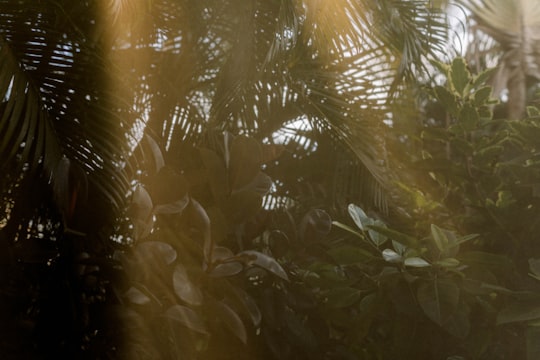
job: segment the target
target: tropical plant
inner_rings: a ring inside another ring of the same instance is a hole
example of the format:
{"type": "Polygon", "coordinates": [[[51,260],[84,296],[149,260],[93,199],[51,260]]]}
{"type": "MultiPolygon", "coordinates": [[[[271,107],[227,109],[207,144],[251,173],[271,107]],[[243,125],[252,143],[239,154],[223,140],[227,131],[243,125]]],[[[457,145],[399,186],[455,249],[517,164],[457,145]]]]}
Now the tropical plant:
{"type": "Polygon", "coordinates": [[[476,23],[477,31],[470,32],[477,35],[471,37],[469,59],[476,62],[480,68],[485,67],[485,59],[493,58],[498,62],[498,68],[491,82],[494,88],[494,93],[498,96],[503,89],[508,89],[508,105],[507,116],[511,119],[519,119],[525,115],[525,108],[529,97],[528,92],[532,81],[537,82],[540,78],[540,39],[539,35],[540,24],[539,20],[540,12],[540,6],[536,0],[477,0],[473,1],[456,1],[471,12],[476,23]],[[489,41],[490,38],[496,42],[489,41]]]}
{"type": "Polygon", "coordinates": [[[415,228],[423,229],[433,222],[455,229],[462,233],[475,233],[479,236],[467,246],[467,252],[456,257],[466,268],[455,268],[464,272],[463,280],[472,275],[474,280],[468,290],[479,294],[488,289],[492,300],[474,305],[471,316],[482,307],[485,315],[476,315],[486,323],[474,330],[481,332],[471,337],[489,338],[495,343],[504,343],[493,352],[486,346],[474,350],[475,357],[483,358],[511,357],[533,359],[538,356],[537,341],[538,300],[537,263],[538,247],[536,237],[538,229],[537,160],[538,109],[527,107],[527,118],[522,120],[495,120],[491,109],[496,100],[491,98],[491,88],[483,82],[490,77],[491,69],[472,75],[463,59],[457,58],[449,65],[437,64],[447,82],[429,89],[429,97],[438,105],[414,136],[421,143],[421,150],[411,154],[409,167],[415,171],[403,179],[415,178],[422,187],[401,184],[410,195],[409,212],[417,220],[415,228]]]}
{"type": "MultiPolygon", "coordinates": [[[[422,1],[243,1],[60,1],[44,2],[0,0],[0,136],[2,208],[6,210],[1,220],[2,282],[3,353],[15,358],[37,356],[114,358],[124,346],[114,319],[120,318],[143,329],[133,343],[143,345],[148,329],[134,313],[150,311],[158,327],[163,303],[170,318],[201,334],[221,321],[230,327],[220,340],[246,339],[239,317],[254,314],[236,309],[250,306],[239,279],[209,282],[206,288],[188,286],[193,275],[205,278],[218,267],[269,271],[272,280],[249,294],[271,308],[289,307],[280,322],[272,323],[272,311],[264,312],[263,333],[266,339],[257,347],[273,349],[268,356],[309,357],[334,351],[339,359],[344,343],[331,337],[321,354],[312,339],[325,339],[323,335],[303,336],[323,322],[310,300],[303,309],[304,289],[301,277],[289,287],[281,282],[293,272],[284,273],[275,258],[264,256],[269,246],[249,242],[267,237],[280,244],[277,228],[250,229],[248,210],[260,209],[261,194],[272,182],[256,168],[262,164],[276,182],[265,202],[266,209],[298,205],[281,217],[297,219],[299,239],[319,238],[327,232],[328,218],[323,211],[308,211],[316,205],[330,209],[355,200],[383,210],[386,203],[380,186],[387,177],[382,132],[390,94],[398,94],[404,80],[411,80],[423,66],[423,57],[438,55],[446,31],[442,18],[422,1]],[[193,260],[179,259],[197,236],[205,236],[205,212],[217,227],[221,212],[225,217],[225,244],[211,257],[213,246],[195,247],[193,260]],[[188,307],[209,300],[221,320],[206,319],[199,326],[188,307]],[[300,341],[288,350],[281,329],[300,341]],[[166,278],[169,288],[151,282],[153,276],[166,278]],[[226,135],[222,131],[253,136],[257,141],[226,135]],[[194,211],[200,228],[181,217],[190,215],[194,211]],[[123,212],[131,196],[134,202],[133,212],[123,212]],[[261,158],[252,161],[262,143],[261,158]],[[167,299],[155,302],[154,293],[167,299]]],[[[220,347],[202,342],[187,351],[197,355],[228,356],[209,351],[220,347]]],[[[173,353],[177,338],[166,338],[164,351],[173,353]]],[[[288,235],[292,260],[305,246],[297,247],[288,235]]]]}

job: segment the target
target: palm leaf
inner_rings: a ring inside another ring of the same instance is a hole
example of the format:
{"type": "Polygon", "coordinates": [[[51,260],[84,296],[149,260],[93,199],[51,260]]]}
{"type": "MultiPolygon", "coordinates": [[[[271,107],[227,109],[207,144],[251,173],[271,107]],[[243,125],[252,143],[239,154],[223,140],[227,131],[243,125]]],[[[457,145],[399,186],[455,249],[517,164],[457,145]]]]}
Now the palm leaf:
{"type": "Polygon", "coordinates": [[[107,61],[95,20],[98,16],[89,4],[85,13],[80,6],[71,7],[67,4],[42,4],[31,1],[23,2],[2,1],[0,7],[4,9],[0,17],[0,131],[1,135],[0,150],[5,165],[17,162],[21,170],[28,167],[32,172],[45,170],[45,179],[51,178],[57,200],[64,203],[70,180],[66,178],[76,173],[89,179],[89,185],[116,207],[120,207],[124,199],[128,184],[123,168],[126,162],[127,139],[121,127],[123,123],[127,124],[125,116],[126,102],[112,84],[119,83],[113,76],[112,67],[107,61]],[[70,167],[79,167],[81,171],[56,171],[64,166],[61,159],[67,159],[70,167]]]}
{"type": "MultiPolygon", "coordinates": [[[[540,3],[533,0],[478,0],[474,1],[460,1],[458,2],[471,11],[477,23],[479,29],[497,42],[500,47],[498,70],[493,80],[494,92],[498,94],[503,88],[508,88],[509,94],[509,107],[508,114],[510,118],[520,118],[525,108],[526,96],[526,81],[528,76],[540,80],[540,3]]],[[[496,46],[491,50],[498,51],[496,46]]]]}

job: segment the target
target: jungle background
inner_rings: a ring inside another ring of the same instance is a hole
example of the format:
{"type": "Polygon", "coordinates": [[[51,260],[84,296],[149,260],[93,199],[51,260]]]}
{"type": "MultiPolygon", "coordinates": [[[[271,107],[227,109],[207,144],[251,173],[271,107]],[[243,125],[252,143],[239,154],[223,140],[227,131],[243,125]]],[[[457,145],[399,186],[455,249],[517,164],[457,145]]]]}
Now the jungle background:
{"type": "Polygon", "coordinates": [[[540,117],[538,87],[540,76],[540,3],[534,0],[421,1],[417,0],[80,0],[0,0],[0,355],[6,359],[529,359],[540,359],[540,117]]]}

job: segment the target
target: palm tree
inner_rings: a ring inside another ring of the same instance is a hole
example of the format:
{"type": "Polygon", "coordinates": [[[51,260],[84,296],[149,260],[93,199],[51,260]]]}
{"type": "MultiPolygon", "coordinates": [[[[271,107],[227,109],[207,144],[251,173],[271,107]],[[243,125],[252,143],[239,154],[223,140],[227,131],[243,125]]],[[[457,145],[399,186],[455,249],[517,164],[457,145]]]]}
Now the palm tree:
{"type": "MultiPolygon", "coordinates": [[[[0,223],[6,271],[16,269],[23,280],[30,262],[38,265],[35,275],[48,263],[64,278],[63,286],[49,285],[38,298],[45,301],[51,314],[61,309],[73,294],[69,284],[74,282],[71,265],[75,257],[108,253],[109,239],[139,166],[131,155],[145,133],[155,139],[172,164],[182,154],[182,145],[210,142],[212,130],[248,134],[266,143],[284,145],[287,152],[267,170],[276,180],[276,189],[268,201],[274,207],[300,200],[304,207],[340,205],[357,200],[384,209],[385,161],[383,137],[391,96],[397,97],[401,88],[422,70],[424,58],[438,56],[447,31],[442,17],[422,1],[333,1],[249,0],[63,1],[0,0],[0,138],[2,203],[5,212],[0,223]],[[307,190],[309,202],[301,197],[307,190]]],[[[64,317],[65,331],[46,336],[41,344],[73,344],[71,332],[83,318],[64,317]]],[[[18,312],[28,311],[15,306],[20,299],[37,297],[24,291],[4,297],[18,312]]],[[[4,279],[2,286],[7,289],[11,279],[4,279]]],[[[63,347],[64,355],[77,350],[63,347]]],[[[30,312],[28,321],[37,326],[30,312]]]]}
{"type": "Polygon", "coordinates": [[[528,84],[531,79],[537,81],[540,77],[540,4],[533,0],[478,0],[474,1],[457,1],[461,5],[470,10],[477,25],[478,30],[482,33],[473,38],[470,47],[476,55],[475,59],[491,57],[498,60],[498,68],[493,80],[494,91],[497,95],[504,89],[508,89],[508,118],[513,119],[519,119],[523,116],[526,104],[528,84]]]}

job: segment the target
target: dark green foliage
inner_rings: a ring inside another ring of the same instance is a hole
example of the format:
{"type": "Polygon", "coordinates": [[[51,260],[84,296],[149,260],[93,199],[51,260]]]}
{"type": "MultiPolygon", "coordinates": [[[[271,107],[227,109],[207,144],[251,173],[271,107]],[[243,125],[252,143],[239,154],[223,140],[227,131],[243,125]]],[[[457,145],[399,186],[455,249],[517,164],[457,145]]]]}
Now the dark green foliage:
{"type": "MultiPolygon", "coordinates": [[[[434,63],[445,83],[424,86],[418,125],[396,135],[383,122],[398,103],[409,100],[403,85],[425,67],[421,57],[440,52],[445,28],[423,1],[200,1],[80,2],[0,1],[0,151],[2,157],[0,251],[0,354],[9,358],[200,359],[535,359],[538,355],[540,308],[540,259],[538,241],[540,111],[529,106],[527,119],[519,121],[494,120],[491,88],[484,84],[491,72],[472,74],[463,58],[448,64],[434,63]]],[[[395,130],[406,115],[395,110],[391,116],[395,130]]]]}
{"type": "MultiPolygon", "coordinates": [[[[422,149],[421,156],[411,153],[413,161],[410,166],[415,170],[415,176],[426,186],[417,189],[412,186],[403,186],[409,193],[419,229],[427,226],[426,220],[440,222],[463,233],[479,234],[457,253],[451,263],[443,260],[444,264],[456,266],[453,271],[463,271],[461,288],[477,298],[467,299],[470,316],[475,317],[479,308],[485,308],[484,320],[492,324],[490,328],[471,327],[471,336],[505,344],[503,349],[496,349],[502,353],[521,358],[533,359],[535,350],[531,342],[538,317],[540,283],[534,278],[536,259],[539,250],[536,239],[539,217],[537,209],[540,205],[537,194],[538,170],[537,153],[538,137],[534,135],[538,128],[537,110],[529,107],[529,117],[520,121],[494,120],[491,109],[495,101],[490,98],[490,88],[483,85],[484,74],[474,75],[469,72],[462,59],[455,59],[451,66],[439,65],[448,81],[444,86],[435,87],[431,98],[439,104],[444,122],[428,118],[420,133],[422,149]],[[490,295],[486,302],[477,300],[480,294],[490,295]],[[525,337],[530,340],[527,346],[524,342],[525,337]],[[512,332],[519,335],[509,336],[512,332]]],[[[468,348],[471,354],[461,353],[464,357],[496,358],[488,345],[476,349],[468,348]]],[[[433,233],[439,251],[444,248],[444,233],[433,233]]],[[[456,291],[447,286],[437,289],[449,295],[456,291]]],[[[435,293],[436,287],[430,284],[427,293],[435,293]]],[[[454,320],[463,323],[464,313],[454,320]]],[[[436,312],[430,317],[442,320],[436,312]]]]}

